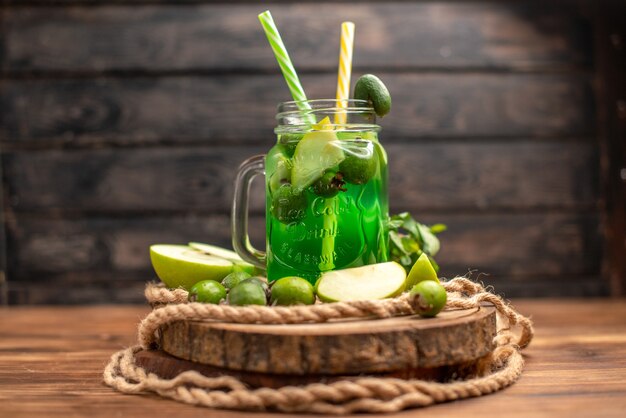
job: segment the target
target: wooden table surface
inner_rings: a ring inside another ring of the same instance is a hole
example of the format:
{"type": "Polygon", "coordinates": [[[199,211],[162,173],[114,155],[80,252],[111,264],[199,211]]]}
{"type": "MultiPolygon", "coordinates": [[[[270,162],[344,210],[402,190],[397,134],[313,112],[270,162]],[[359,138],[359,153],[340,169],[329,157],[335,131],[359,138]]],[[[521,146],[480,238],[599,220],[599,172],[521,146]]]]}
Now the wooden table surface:
{"type": "MultiPolygon", "coordinates": [[[[0,308],[0,417],[137,417],[242,417],[251,414],[203,409],[152,396],[134,396],[117,393],[102,383],[102,370],[113,352],[134,343],[137,322],[148,312],[148,307],[132,306],[98,306],[94,307],[22,307],[0,308]]],[[[522,378],[512,387],[492,395],[393,414],[402,417],[438,417],[461,416],[465,418],[490,416],[511,417],[623,417],[626,412],[626,300],[593,300],[589,301],[553,300],[518,300],[513,303],[522,313],[534,317],[537,335],[531,346],[525,350],[526,368],[522,378]]],[[[254,417],[285,416],[280,414],[255,413],[254,417]]]]}

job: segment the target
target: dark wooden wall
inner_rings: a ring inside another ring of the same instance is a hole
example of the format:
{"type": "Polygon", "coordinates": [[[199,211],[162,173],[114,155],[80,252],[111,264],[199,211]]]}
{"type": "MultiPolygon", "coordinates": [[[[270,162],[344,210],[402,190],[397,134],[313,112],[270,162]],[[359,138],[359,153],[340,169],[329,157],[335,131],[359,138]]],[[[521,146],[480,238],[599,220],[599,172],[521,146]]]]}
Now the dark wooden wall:
{"type": "MultiPolygon", "coordinates": [[[[390,155],[392,212],[409,210],[422,221],[447,223],[439,260],[447,277],[473,269],[490,274],[481,278],[508,296],[593,296],[610,294],[606,254],[603,155],[606,138],[600,116],[607,105],[601,94],[597,47],[598,10],[588,2],[409,2],[218,2],[4,1],[0,17],[0,130],[6,264],[9,301],[15,303],[133,302],[141,300],[143,283],[153,278],[147,251],[151,243],[201,241],[229,245],[229,211],[235,167],[244,159],[272,146],[275,104],[290,98],[255,15],[270,7],[310,98],[334,97],[340,21],[350,19],[356,23],[355,76],[374,71],[389,85],[394,101],[393,113],[383,120],[382,140],[390,155]]],[[[258,187],[253,206],[254,239],[258,244],[263,238],[263,198],[258,187]]]]}

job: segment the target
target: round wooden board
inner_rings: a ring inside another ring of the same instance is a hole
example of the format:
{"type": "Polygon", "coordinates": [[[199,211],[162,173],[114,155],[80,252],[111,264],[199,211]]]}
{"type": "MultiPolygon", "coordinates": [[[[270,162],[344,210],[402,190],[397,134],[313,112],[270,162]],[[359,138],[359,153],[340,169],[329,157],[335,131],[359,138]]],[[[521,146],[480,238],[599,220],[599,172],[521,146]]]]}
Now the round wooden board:
{"type": "Polygon", "coordinates": [[[496,331],[496,320],[495,309],[489,306],[464,310],[443,311],[435,318],[422,318],[418,316],[408,316],[383,319],[347,320],[316,324],[270,325],[254,324],[238,324],[208,321],[179,321],[162,327],[160,331],[160,346],[163,351],[181,359],[225,369],[248,372],[287,375],[353,375],[363,373],[390,373],[410,369],[430,369],[473,362],[491,352],[496,331]]]}
{"type": "MultiPolygon", "coordinates": [[[[135,362],[149,373],[153,373],[164,379],[173,379],[181,373],[192,370],[209,377],[217,377],[226,375],[234,377],[251,387],[263,387],[278,388],[286,386],[301,385],[313,383],[330,383],[340,380],[350,380],[360,378],[364,374],[352,375],[296,375],[261,373],[230,370],[197,363],[175,357],[160,350],[144,350],[135,354],[135,362]]],[[[366,376],[405,379],[418,379],[443,382],[465,378],[482,374],[481,363],[476,361],[454,365],[430,368],[410,368],[388,373],[370,373],[366,376]]]]}

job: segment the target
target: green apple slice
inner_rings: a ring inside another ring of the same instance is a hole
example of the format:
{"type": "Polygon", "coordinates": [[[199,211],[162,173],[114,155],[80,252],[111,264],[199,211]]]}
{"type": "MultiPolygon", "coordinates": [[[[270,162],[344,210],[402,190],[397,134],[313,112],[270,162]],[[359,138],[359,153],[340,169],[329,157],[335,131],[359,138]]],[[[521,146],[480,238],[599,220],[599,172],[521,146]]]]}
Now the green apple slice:
{"type": "Polygon", "coordinates": [[[211,280],[220,281],[227,275],[233,271],[233,263],[227,259],[208,255],[185,245],[171,245],[159,244],[150,246],[150,256],[153,267],[158,277],[170,288],[182,287],[188,290],[196,283],[203,280],[211,280]]]}
{"type": "Polygon", "coordinates": [[[260,274],[262,271],[253,265],[245,261],[235,252],[231,250],[213,245],[195,242],[191,242],[187,245],[192,248],[208,255],[209,255],[225,259],[233,263],[235,271],[242,271],[252,275],[260,274]]]}
{"type": "Polygon", "coordinates": [[[413,286],[422,281],[429,280],[439,283],[439,278],[438,280],[437,274],[432,265],[428,257],[425,253],[422,253],[411,269],[407,277],[407,289],[411,290],[413,286]]]}
{"type": "Polygon", "coordinates": [[[269,182],[270,190],[272,193],[280,188],[280,186],[286,183],[289,183],[291,179],[291,160],[287,157],[285,147],[279,144],[273,147],[266,156],[265,161],[265,169],[266,173],[269,177],[269,182]]]}
{"type": "Polygon", "coordinates": [[[290,160],[285,156],[277,157],[276,165],[275,169],[270,177],[269,184],[271,193],[273,193],[279,189],[282,185],[289,182],[291,178],[291,173],[289,168],[290,164],[290,160]]]}
{"type": "Polygon", "coordinates": [[[395,262],[386,262],[359,267],[323,273],[317,283],[316,288],[318,296],[323,302],[382,299],[395,296],[401,293],[405,288],[406,273],[403,267],[395,262]]]}
{"type": "Polygon", "coordinates": [[[213,245],[203,243],[195,242],[188,243],[189,247],[202,252],[206,254],[226,259],[232,261],[243,262],[240,256],[235,252],[231,250],[213,245]]]}
{"type": "Polygon", "coordinates": [[[314,129],[323,129],[306,133],[296,147],[292,161],[291,182],[295,190],[299,192],[305,189],[317,180],[329,169],[336,166],[344,160],[345,156],[335,132],[326,128],[332,127],[328,118],[313,126],[314,129]]]}

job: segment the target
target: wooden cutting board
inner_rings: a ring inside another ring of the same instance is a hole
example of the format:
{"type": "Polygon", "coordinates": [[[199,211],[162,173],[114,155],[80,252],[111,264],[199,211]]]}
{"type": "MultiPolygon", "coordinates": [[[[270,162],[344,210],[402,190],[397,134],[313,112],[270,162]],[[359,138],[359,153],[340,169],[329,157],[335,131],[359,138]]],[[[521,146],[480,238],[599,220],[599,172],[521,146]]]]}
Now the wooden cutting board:
{"type": "Polygon", "coordinates": [[[171,374],[171,370],[196,368],[206,374],[228,371],[237,372],[245,377],[282,376],[279,381],[292,377],[297,380],[302,377],[371,374],[405,375],[411,377],[422,375],[439,376],[442,368],[454,374],[454,368],[465,368],[491,352],[496,331],[496,315],[493,307],[482,307],[465,310],[442,311],[436,318],[422,318],[418,316],[409,316],[380,319],[343,320],[319,324],[270,325],[254,324],[238,324],[208,321],[178,321],[161,328],[159,342],[161,352],[143,352],[138,356],[143,365],[160,375],[171,374]]]}

